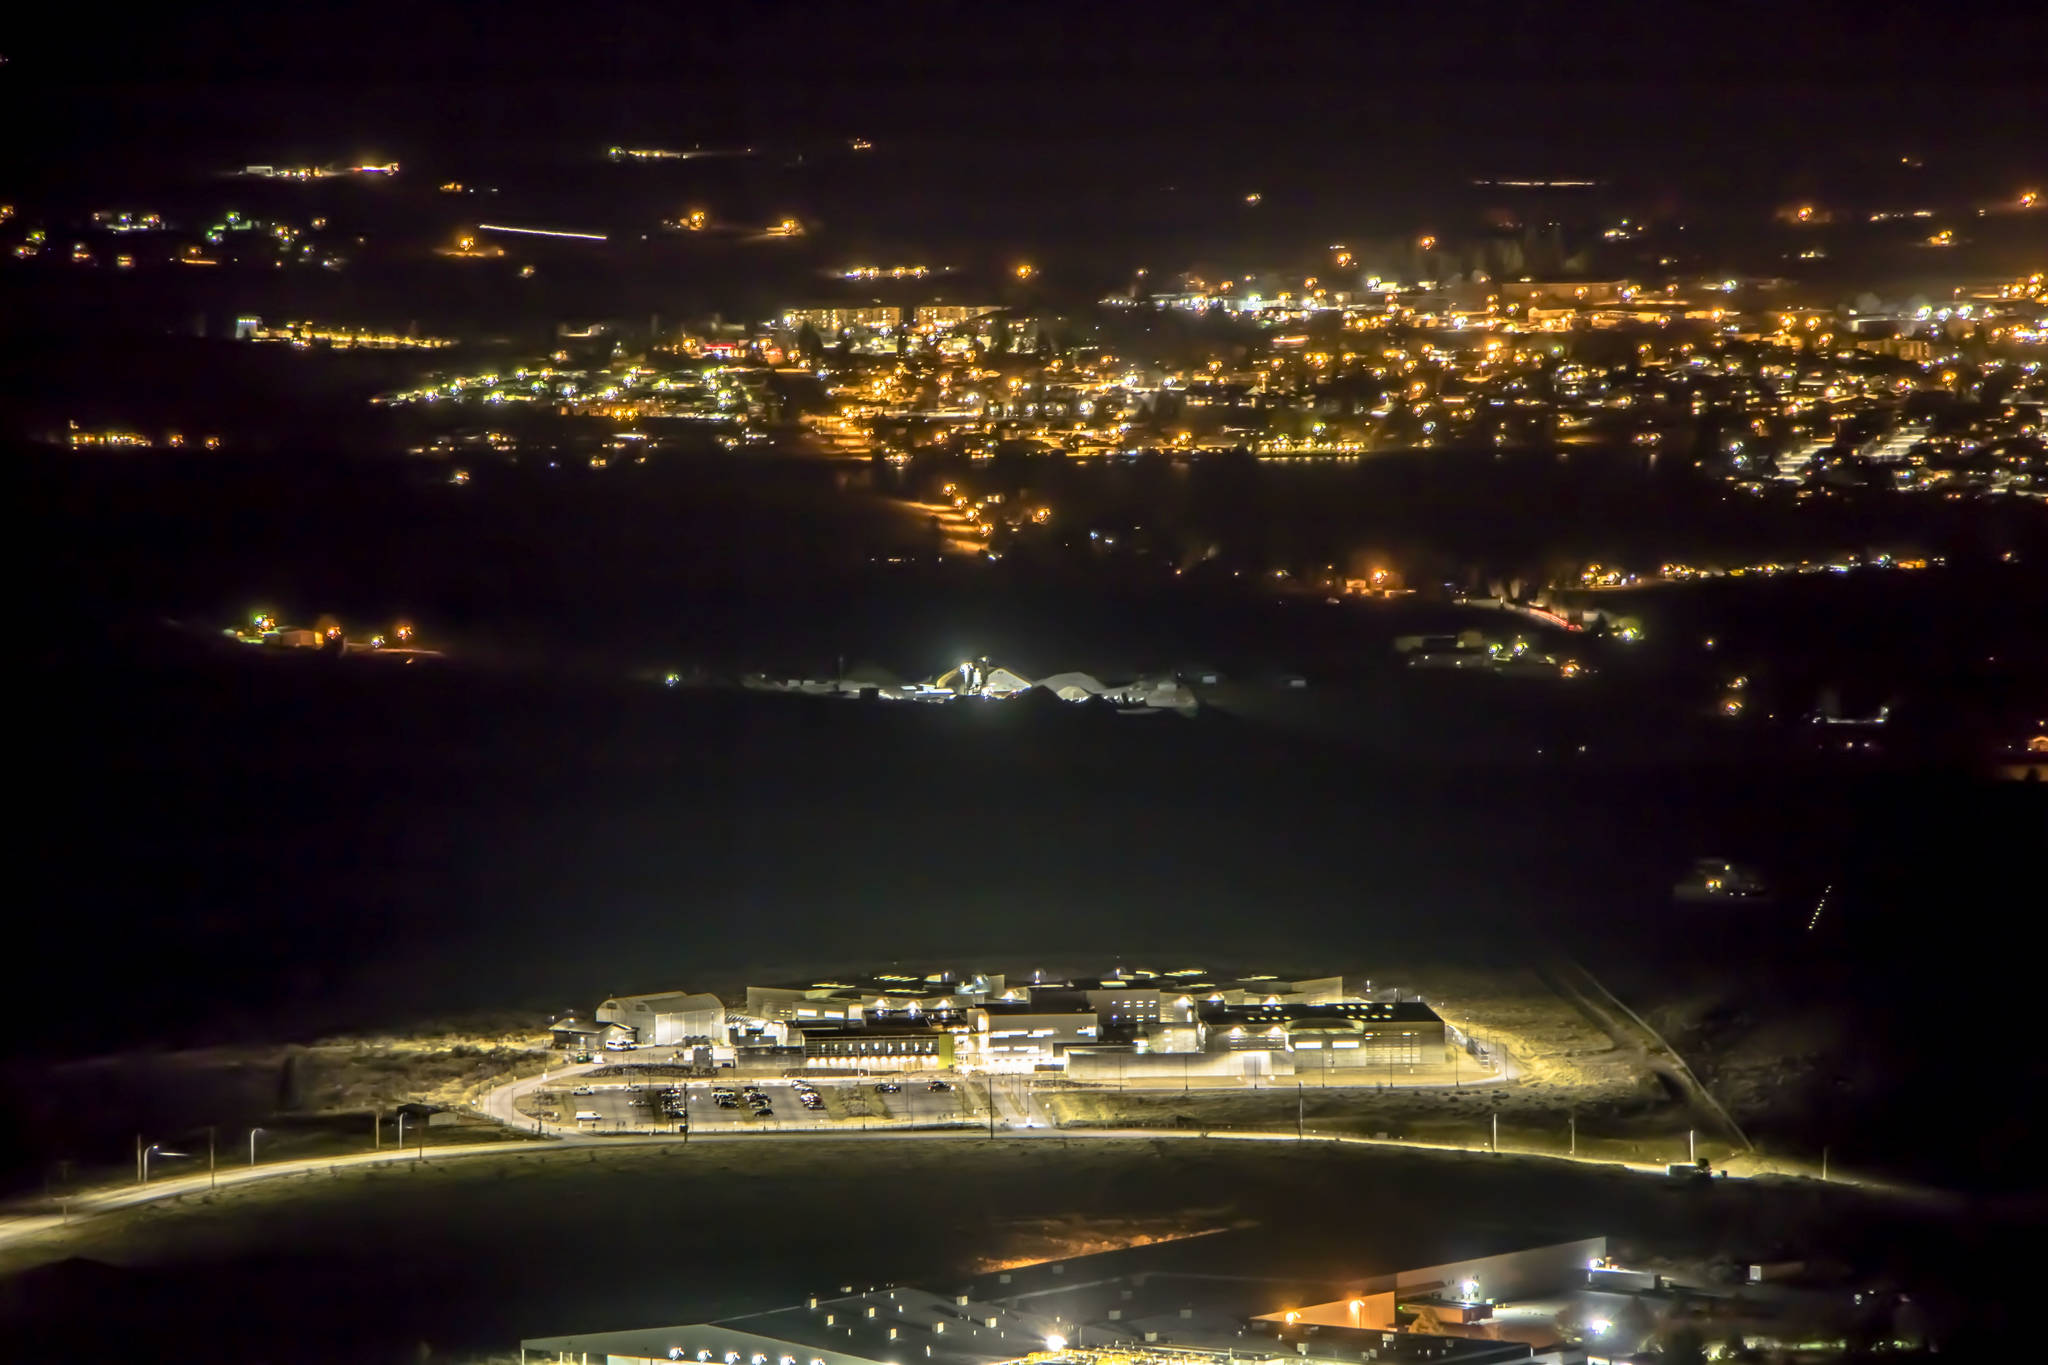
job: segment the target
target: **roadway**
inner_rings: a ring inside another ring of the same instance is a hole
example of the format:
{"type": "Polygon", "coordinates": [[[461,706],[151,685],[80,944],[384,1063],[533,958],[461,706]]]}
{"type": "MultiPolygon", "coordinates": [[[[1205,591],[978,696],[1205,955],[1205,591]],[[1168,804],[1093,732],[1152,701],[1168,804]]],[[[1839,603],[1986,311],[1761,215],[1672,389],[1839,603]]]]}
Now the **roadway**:
{"type": "Polygon", "coordinates": [[[1646,1067],[1661,1077],[1698,1112],[1711,1120],[1723,1136],[1744,1152],[1754,1149],[1742,1128],[1699,1079],[1682,1057],[1646,1022],[1577,962],[1559,957],[1541,965],[1539,973],[1558,993],[1577,1007],[1620,1046],[1639,1053],[1646,1067]]]}
{"type": "MultiPolygon", "coordinates": [[[[955,1089],[931,1093],[927,1079],[913,1074],[897,1078],[903,1090],[883,1097],[893,1106],[887,1117],[873,1115],[858,1123],[841,1094],[842,1116],[783,1120],[772,1125],[726,1110],[718,1121],[698,1113],[700,1091],[709,1110],[708,1090],[727,1083],[736,1088],[747,1081],[691,1081],[691,1132],[612,1129],[566,1121],[537,1120],[520,1111],[519,1102],[540,1092],[600,1085],[589,1074],[618,1063],[609,1058],[508,1082],[484,1096],[481,1112],[513,1129],[538,1131],[542,1139],[385,1150],[230,1167],[81,1192],[61,1201],[58,1213],[49,1213],[47,1199],[16,1205],[24,1211],[0,1217],[0,1248],[56,1231],[72,1221],[162,1201],[260,1182],[409,1162],[428,1164],[485,1157],[516,1158],[576,1148],[633,1148],[701,1142],[852,1141],[986,1141],[991,1140],[1304,1142],[1556,1161],[1667,1177],[1666,1164],[1493,1149],[1486,1145],[1328,1134],[1161,1128],[1061,1128],[1043,1107],[1030,1077],[1021,1075],[950,1078],[955,1089]],[[985,1106],[995,1104],[992,1125],[985,1106]]],[[[1833,1183],[1929,1197],[1926,1191],[1837,1175],[1833,1183]]],[[[851,1091],[872,1086],[877,1078],[818,1078],[813,1084],[851,1091]]],[[[628,1081],[605,1079],[614,1111],[624,1115],[628,1081]]],[[[1803,1169],[1753,1161],[1754,1174],[1808,1174],[1803,1169]]],[[[1584,999],[1590,977],[1579,976],[1571,995],[1584,999]]],[[[751,1082],[767,1090],[790,1082],[762,1078],[751,1082]]],[[[655,1092],[666,1082],[638,1082],[655,1092]]],[[[1712,1105],[1695,1077],[1690,1083],[1712,1105]]],[[[1676,1059],[1658,1039],[1663,1057],[1676,1059]]],[[[1723,1176],[1748,1177],[1723,1169],[1723,1176]]]]}
{"type": "MultiPolygon", "coordinates": [[[[404,1163],[428,1165],[493,1156],[508,1158],[543,1155],[572,1148],[618,1149],[681,1145],[686,1139],[670,1134],[608,1136],[568,1131],[554,1141],[510,1141],[378,1151],[226,1168],[79,1193],[63,1201],[59,1213],[33,1212],[0,1217],[0,1249],[61,1230],[69,1223],[142,1205],[267,1181],[314,1177],[325,1172],[337,1178],[346,1170],[404,1163]]],[[[974,1127],[834,1129],[830,1140],[867,1142],[1028,1140],[1137,1142],[1188,1141],[1302,1142],[1537,1159],[1616,1168],[1665,1177],[1665,1165],[1491,1151],[1485,1146],[1326,1134],[1134,1128],[1063,1129],[1031,1121],[1028,1110],[1020,1123],[1014,1116],[1015,1086],[997,1085],[1000,1112],[995,1131],[974,1127]]],[[[765,1142],[819,1140],[794,1133],[759,1133],[742,1129],[690,1134],[696,1142],[765,1142]]]]}

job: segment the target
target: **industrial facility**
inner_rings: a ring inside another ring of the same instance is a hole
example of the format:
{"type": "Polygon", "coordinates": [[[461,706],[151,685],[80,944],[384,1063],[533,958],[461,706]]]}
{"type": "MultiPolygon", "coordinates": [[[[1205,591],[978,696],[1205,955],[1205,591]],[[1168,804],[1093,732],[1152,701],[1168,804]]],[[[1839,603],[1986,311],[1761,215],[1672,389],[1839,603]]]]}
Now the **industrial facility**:
{"type": "Polygon", "coordinates": [[[1593,1283],[1610,1272],[1605,1236],[1528,1248],[1482,1251],[1435,1264],[1356,1275],[1279,1256],[1255,1232],[1226,1234],[1118,1250],[989,1273],[944,1293],[912,1287],[843,1285],[794,1306],[704,1323],[528,1339],[521,1356],[532,1365],[616,1365],[676,1361],[705,1365],[1059,1365],[1205,1365],[1209,1362],[1378,1361],[1462,1365],[1539,1361],[1564,1365],[1607,1356],[1628,1293],[1593,1283]]]}
{"type": "Polygon", "coordinates": [[[870,976],[747,987],[742,1005],[729,1008],[712,995],[681,992],[615,996],[600,1004],[592,1021],[566,1019],[551,1026],[558,1046],[577,1049],[701,1048],[709,1061],[848,1071],[960,1068],[992,1073],[1059,1071],[1077,1080],[1141,1081],[1149,1075],[1250,1078],[1315,1076],[1327,1081],[1372,1080],[1445,1064],[1470,1044],[1419,998],[1342,976],[1287,979],[1265,974],[1237,975],[1192,968],[1164,971],[1119,968],[1103,975],[1014,978],[999,973],[887,972],[870,976]]]}

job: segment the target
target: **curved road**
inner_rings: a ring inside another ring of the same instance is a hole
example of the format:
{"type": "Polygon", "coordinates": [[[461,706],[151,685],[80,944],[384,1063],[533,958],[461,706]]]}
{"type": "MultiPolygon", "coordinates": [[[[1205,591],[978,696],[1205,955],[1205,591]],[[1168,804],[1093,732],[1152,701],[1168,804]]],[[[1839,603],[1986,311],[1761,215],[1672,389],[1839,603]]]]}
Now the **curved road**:
{"type": "MultiPolygon", "coordinates": [[[[401,1162],[428,1162],[488,1156],[511,1157],[541,1155],[576,1147],[627,1148],[681,1144],[680,1136],[581,1137],[571,1134],[551,1143],[506,1141],[431,1148],[431,1156],[413,1148],[279,1162],[199,1174],[154,1179],[146,1185],[120,1186],[71,1197],[67,1213],[18,1215],[0,1219],[0,1249],[61,1228],[68,1222],[164,1200],[257,1182],[401,1162]]],[[[1335,1135],[1164,1129],[1058,1129],[1034,1126],[1013,1127],[1006,1117],[998,1120],[1004,1140],[1105,1141],[1215,1140],[1220,1141],[1297,1142],[1487,1154],[1486,1147],[1335,1135]]],[[[937,1128],[833,1132],[826,1140],[864,1142],[932,1141],[971,1142],[992,1140],[986,1128],[937,1128]]],[[[815,1140],[808,1134],[734,1133],[697,1134],[697,1142],[762,1142],[815,1140]]],[[[1665,1175],[1664,1165],[1545,1156],[1541,1159],[1623,1168],[1657,1176],[1665,1175]]],[[[1503,1157],[1533,1154],[1500,1153],[1503,1157]]]]}
{"type": "MultiPolygon", "coordinates": [[[[943,1127],[895,1127],[772,1132],[736,1131],[602,1136],[557,1123],[539,1123],[517,1112],[517,1101],[536,1090],[611,1065],[608,1060],[556,1069],[499,1086],[484,1097],[481,1112],[514,1130],[538,1129],[545,1141],[506,1140],[420,1149],[413,1147],[238,1166],[83,1192],[62,1201],[61,1213],[29,1212],[0,1216],[0,1249],[57,1231],[73,1220],[259,1181],[314,1177],[323,1171],[338,1177],[344,1169],[407,1162],[436,1163],[456,1159],[542,1155],[570,1148],[631,1148],[699,1142],[760,1142],[826,1140],[862,1142],[936,1141],[963,1142],[990,1141],[1000,1133],[1006,1140],[1315,1142],[1326,1144],[1512,1157],[1602,1166],[1665,1178],[1667,1165],[1505,1150],[1495,1153],[1486,1146],[1327,1134],[1160,1128],[1059,1128],[1024,1077],[998,1077],[992,1093],[996,1104],[995,1132],[978,1123],[943,1127]]],[[[1941,1193],[1876,1181],[1836,1176],[1835,1183],[1923,1198],[1942,1198],[1941,1193]]],[[[1703,1097],[1704,1089],[1686,1068],[1683,1074],[1703,1097]]],[[[1581,999],[1591,992],[1577,982],[1581,999]]],[[[1759,1163],[1754,1174],[1771,1173],[1759,1163]]],[[[1722,1175],[1747,1178],[1724,1169],[1722,1175]]]]}
{"type": "MultiPolygon", "coordinates": [[[[687,1140],[681,1135],[599,1136],[557,1124],[538,1125],[550,1140],[496,1142],[376,1151],[225,1168],[85,1192],[65,1200],[62,1213],[35,1212],[0,1218],[0,1248],[61,1229],[69,1221],[253,1182],[340,1174],[345,1169],[405,1162],[437,1162],[492,1156],[512,1158],[582,1147],[614,1149],[679,1144],[687,1140]]],[[[1341,1145],[1488,1154],[1487,1146],[1336,1135],[1153,1128],[1057,1128],[1022,1078],[999,1078],[995,1089],[997,1129],[1006,1140],[1316,1142],[1341,1145]]],[[[516,1110],[517,1101],[534,1090],[605,1066],[597,1061],[510,1082],[487,1094],[481,1107],[485,1114],[517,1130],[536,1125],[516,1110]]],[[[826,1129],[824,1140],[988,1142],[995,1135],[980,1125],[940,1128],[826,1129]]],[[[817,1140],[818,1133],[699,1132],[691,1136],[698,1142],[761,1142],[817,1140]]],[[[1664,1165],[1508,1151],[1497,1154],[1620,1168],[1658,1176],[1667,1173],[1664,1165]]]]}
{"type": "Polygon", "coordinates": [[[1563,998],[1574,1004],[1619,1045],[1638,1051],[1648,1069],[1665,1078],[1695,1109],[1719,1124],[1723,1132],[1742,1152],[1755,1150],[1743,1129],[1704,1085],[1683,1058],[1661,1035],[1577,962],[1557,956],[1545,964],[1538,972],[1563,998]]]}

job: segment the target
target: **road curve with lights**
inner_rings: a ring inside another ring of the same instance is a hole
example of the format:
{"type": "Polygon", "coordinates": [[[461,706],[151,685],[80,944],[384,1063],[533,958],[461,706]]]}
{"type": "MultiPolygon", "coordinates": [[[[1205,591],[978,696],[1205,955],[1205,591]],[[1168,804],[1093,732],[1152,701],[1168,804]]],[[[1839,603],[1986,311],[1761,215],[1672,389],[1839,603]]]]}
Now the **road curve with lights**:
{"type": "MultiPolygon", "coordinates": [[[[351,1169],[409,1164],[423,1168],[487,1157],[511,1158],[544,1156],[568,1150],[602,1150],[684,1147],[689,1143],[760,1143],[816,1141],[889,1142],[1083,1141],[1134,1142],[1182,1141],[1306,1143],[1511,1158],[1600,1167],[1669,1179],[1666,1164],[1492,1149],[1487,1146],[1336,1134],[1234,1131],[1191,1128],[1060,1128],[1048,1122],[1026,1086],[1005,1089],[993,1128],[983,1123],[938,1127],[819,1128],[815,1130],[602,1136],[544,1124],[545,1136],[538,1139],[384,1150],[232,1167],[83,1192],[62,1201],[54,1213],[46,1199],[0,1220],[0,1249],[63,1230],[69,1224],[143,1205],[267,1181],[316,1179],[323,1173],[337,1179],[351,1169]]],[[[533,1089],[597,1068],[597,1062],[508,1083],[484,1097],[483,1112],[511,1126],[528,1129],[535,1122],[517,1113],[516,1101],[533,1089]]],[[[1838,1176],[1831,1182],[1898,1194],[1937,1195],[1900,1186],[1838,1176]]],[[[1722,1172],[1732,1178],[1747,1179],[1748,1173],[1722,1172]]]]}

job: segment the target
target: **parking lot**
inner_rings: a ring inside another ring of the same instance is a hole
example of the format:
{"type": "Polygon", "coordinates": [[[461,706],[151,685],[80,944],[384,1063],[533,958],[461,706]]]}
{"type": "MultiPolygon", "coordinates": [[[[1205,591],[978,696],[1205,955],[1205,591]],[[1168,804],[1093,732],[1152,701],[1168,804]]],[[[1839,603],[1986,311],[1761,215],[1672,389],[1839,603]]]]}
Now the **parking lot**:
{"type": "Polygon", "coordinates": [[[983,1121],[987,1112],[970,1087],[949,1076],[943,1079],[949,1089],[933,1091],[929,1074],[909,1077],[815,1078],[733,1077],[729,1079],[599,1079],[538,1092],[521,1108],[549,1123],[593,1133],[679,1131],[685,1107],[692,1132],[813,1129],[983,1121]],[[807,1088],[817,1097],[813,1106],[804,1104],[800,1090],[807,1088]]]}

